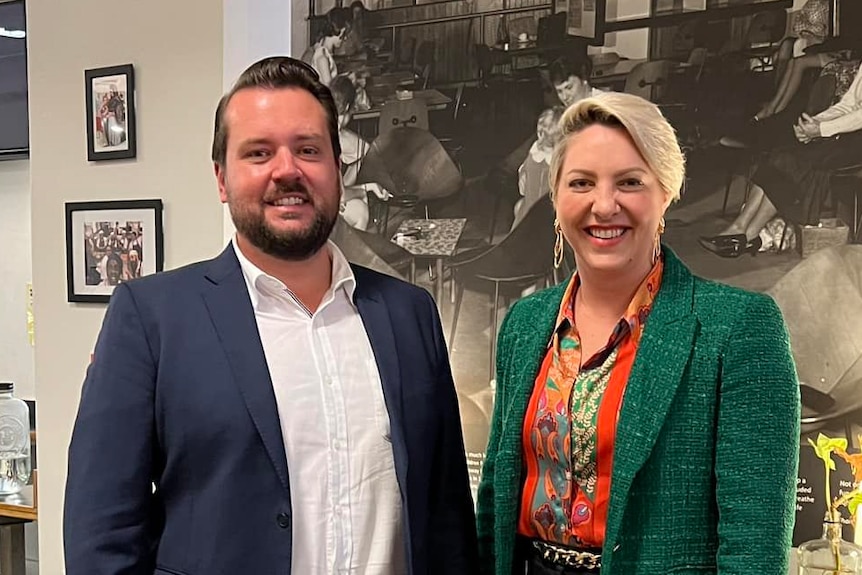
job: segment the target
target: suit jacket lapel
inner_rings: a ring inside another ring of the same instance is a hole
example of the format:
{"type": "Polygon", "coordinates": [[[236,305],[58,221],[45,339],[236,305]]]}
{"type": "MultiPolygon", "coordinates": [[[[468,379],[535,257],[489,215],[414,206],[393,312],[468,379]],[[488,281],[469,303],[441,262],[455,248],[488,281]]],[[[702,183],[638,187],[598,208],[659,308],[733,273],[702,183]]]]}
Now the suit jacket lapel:
{"type": "Polygon", "coordinates": [[[632,480],[649,456],[665,420],[691,355],[698,322],[693,312],[694,278],[669,249],[665,247],[665,267],[661,286],[645,328],[626,388],[616,435],[610,499],[605,542],[611,545],[615,544],[632,480]]]}
{"type": "Polygon", "coordinates": [[[229,245],[218,258],[214,259],[206,275],[207,282],[203,291],[203,296],[216,331],[229,360],[233,377],[239,387],[247,408],[260,435],[277,474],[285,489],[289,491],[287,463],[275,396],[246,283],[232,245],[229,245]]]}
{"type": "Polygon", "coordinates": [[[396,472],[399,485],[405,486],[408,467],[407,449],[403,426],[403,411],[401,377],[393,324],[382,296],[363,276],[362,270],[352,266],[357,279],[354,295],[357,307],[367,333],[375,358],[381,381],[385,403],[390,419],[390,426],[396,472]]]}

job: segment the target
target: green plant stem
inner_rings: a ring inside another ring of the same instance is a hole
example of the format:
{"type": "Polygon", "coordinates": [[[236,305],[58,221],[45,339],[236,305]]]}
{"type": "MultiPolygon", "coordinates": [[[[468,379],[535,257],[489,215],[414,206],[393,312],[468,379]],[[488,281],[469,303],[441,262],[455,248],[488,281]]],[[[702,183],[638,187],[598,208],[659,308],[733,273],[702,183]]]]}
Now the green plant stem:
{"type": "Polygon", "coordinates": [[[841,567],[840,549],[839,548],[840,522],[837,529],[835,526],[836,521],[840,521],[840,516],[837,512],[837,505],[832,501],[830,485],[830,468],[827,460],[824,460],[825,468],[825,491],[827,507],[827,516],[830,523],[830,546],[833,555],[836,571],[840,571],[841,567]]]}

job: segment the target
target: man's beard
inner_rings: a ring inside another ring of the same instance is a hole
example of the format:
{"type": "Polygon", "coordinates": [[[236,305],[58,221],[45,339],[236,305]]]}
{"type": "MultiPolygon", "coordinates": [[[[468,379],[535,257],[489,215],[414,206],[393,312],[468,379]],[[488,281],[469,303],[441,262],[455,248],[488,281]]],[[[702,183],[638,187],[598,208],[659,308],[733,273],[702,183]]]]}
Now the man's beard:
{"type": "Polygon", "coordinates": [[[263,211],[253,211],[229,202],[230,213],[237,231],[249,241],[252,245],[271,256],[290,261],[300,261],[305,260],[317,253],[326,243],[335,225],[338,215],[337,207],[331,216],[320,209],[302,184],[297,184],[278,189],[274,195],[276,198],[288,193],[303,192],[305,199],[314,209],[314,217],[310,226],[305,229],[296,231],[276,231],[267,224],[263,211]]]}

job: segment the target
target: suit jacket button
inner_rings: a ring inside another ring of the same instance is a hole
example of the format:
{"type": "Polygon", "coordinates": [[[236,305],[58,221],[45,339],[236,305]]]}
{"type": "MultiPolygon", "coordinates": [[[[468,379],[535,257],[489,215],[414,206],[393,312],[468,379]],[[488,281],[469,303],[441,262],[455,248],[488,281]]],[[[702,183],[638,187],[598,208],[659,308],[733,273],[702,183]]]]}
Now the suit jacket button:
{"type": "Polygon", "coordinates": [[[277,522],[280,528],[288,528],[291,524],[291,520],[290,516],[286,513],[279,513],[277,517],[277,522]]]}

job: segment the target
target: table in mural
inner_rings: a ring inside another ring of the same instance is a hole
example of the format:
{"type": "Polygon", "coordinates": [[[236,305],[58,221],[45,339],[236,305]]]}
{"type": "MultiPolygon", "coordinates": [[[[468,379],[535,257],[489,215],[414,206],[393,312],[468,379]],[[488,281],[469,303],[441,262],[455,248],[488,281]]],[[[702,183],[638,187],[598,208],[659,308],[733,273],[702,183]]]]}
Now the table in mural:
{"type": "Polygon", "coordinates": [[[443,289],[443,263],[445,259],[453,255],[466,223],[466,218],[454,218],[450,219],[409,219],[402,222],[392,239],[392,241],[403,248],[412,255],[410,270],[410,283],[415,283],[416,258],[426,258],[433,259],[436,264],[436,272],[434,282],[434,297],[438,304],[441,300],[443,289]]]}

